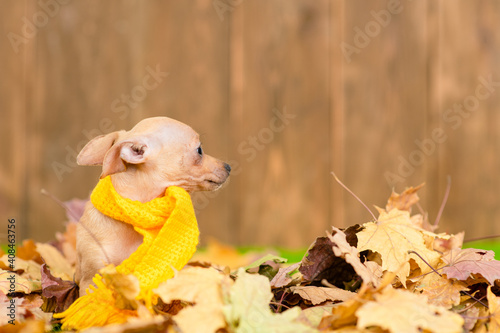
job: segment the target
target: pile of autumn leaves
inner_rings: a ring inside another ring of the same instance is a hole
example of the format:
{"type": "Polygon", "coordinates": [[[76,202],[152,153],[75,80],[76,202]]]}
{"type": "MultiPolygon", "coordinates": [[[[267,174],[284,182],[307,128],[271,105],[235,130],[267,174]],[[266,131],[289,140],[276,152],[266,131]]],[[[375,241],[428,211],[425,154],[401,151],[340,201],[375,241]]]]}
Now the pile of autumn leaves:
{"type": "MultiPolygon", "coordinates": [[[[108,286],[113,289],[120,307],[138,310],[138,317],[132,317],[128,323],[111,328],[91,328],[87,332],[125,332],[133,330],[159,332],[368,332],[500,332],[500,279],[500,262],[495,260],[493,252],[474,249],[462,249],[463,233],[455,235],[434,233],[425,216],[420,214],[410,215],[411,206],[418,201],[417,188],[410,188],[401,194],[392,193],[385,209],[378,208],[379,216],[377,220],[342,230],[335,228],[324,237],[317,238],[300,263],[287,265],[284,259],[269,255],[243,267],[233,268],[208,262],[210,257],[196,257],[172,279],[161,284],[155,291],[159,300],[153,314],[135,299],[139,292],[137,278],[120,275],[111,267],[106,267],[101,273],[108,286]]],[[[75,262],[75,223],[71,222],[65,234],[57,234],[57,241],[51,244],[44,244],[27,241],[18,249],[15,272],[9,271],[5,254],[0,261],[0,299],[2,313],[12,298],[16,300],[16,329],[26,328],[31,332],[42,332],[58,326],[51,318],[53,312],[60,312],[69,306],[77,296],[77,290],[71,281],[75,262]],[[9,294],[6,279],[11,274],[16,274],[16,292],[9,294]]],[[[6,312],[0,314],[0,325],[8,326],[6,312]]]]}

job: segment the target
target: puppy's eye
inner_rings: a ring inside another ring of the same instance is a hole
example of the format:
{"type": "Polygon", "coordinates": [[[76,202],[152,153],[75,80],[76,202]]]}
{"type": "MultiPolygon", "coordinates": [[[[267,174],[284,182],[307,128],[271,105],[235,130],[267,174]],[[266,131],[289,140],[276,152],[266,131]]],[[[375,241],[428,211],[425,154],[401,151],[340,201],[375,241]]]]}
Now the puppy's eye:
{"type": "Polygon", "coordinates": [[[203,155],[203,151],[201,147],[201,146],[197,148],[197,152],[200,156],[203,155]]]}

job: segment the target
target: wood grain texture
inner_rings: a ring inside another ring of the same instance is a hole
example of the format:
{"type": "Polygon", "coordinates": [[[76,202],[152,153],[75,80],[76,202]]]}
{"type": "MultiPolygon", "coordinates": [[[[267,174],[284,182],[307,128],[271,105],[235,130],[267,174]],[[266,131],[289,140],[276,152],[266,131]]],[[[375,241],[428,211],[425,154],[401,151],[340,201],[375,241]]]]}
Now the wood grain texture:
{"type": "MultiPolygon", "coordinates": [[[[335,173],[341,179],[345,179],[345,170],[346,166],[344,161],[347,150],[344,144],[345,136],[345,120],[346,116],[345,101],[344,68],[346,61],[344,53],[340,51],[340,47],[344,39],[345,29],[345,3],[342,1],[329,1],[329,55],[329,86],[330,94],[329,98],[330,104],[330,161],[331,171],[335,173]]],[[[330,215],[329,220],[331,224],[337,227],[348,227],[349,225],[346,220],[345,203],[346,191],[332,178],[330,181],[330,215]]]]}
{"type": "MultiPolygon", "coordinates": [[[[145,15],[151,23],[147,25],[142,37],[144,41],[143,50],[146,64],[159,64],[162,69],[169,74],[164,83],[158,86],[144,102],[140,118],[152,116],[168,116],[188,124],[200,134],[204,150],[208,154],[220,159],[228,160],[230,140],[229,97],[229,19],[220,20],[210,1],[177,2],[156,1],[145,4],[145,15]]],[[[235,223],[230,218],[230,203],[231,191],[225,189],[212,193],[208,192],[196,193],[193,197],[201,232],[204,242],[209,236],[225,242],[231,242],[235,223]]]]}
{"type": "Polygon", "coordinates": [[[103,1],[61,1],[58,7],[43,8],[38,0],[14,1],[4,0],[0,2],[0,109],[2,113],[0,137],[8,152],[0,156],[0,228],[13,216],[20,225],[19,237],[46,241],[63,228],[64,211],[39,191],[43,188],[63,200],[87,196],[98,179],[99,167],[77,167],[74,160],[80,148],[94,136],[120,129],[128,129],[145,117],[164,115],[181,120],[200,132],[206,153],[231,162],[234,171],[229,184],[219,192],[194,195],[203,241],[211,237],[235,244],[306,246],[332,226],[343,227],[368,221],[371,216],[332,179],[331,170],[368,205],[383,205],[393,186],[397,190],[426,181],[422,194],[422,205],[433,222],[446,188],[447,175],[452,175],[452,191],[441,221],[442,231],[466,231],[466,239],[500,233],[500,185],[495,173],[500,168],[500,102],[500,39],[499,35],[500,7],[497,1],[465,2],[436,1],[284,0],[103,1]],[[22,35],[25,22],[38,22],[35,30],[15,51],[8,37],[11,31],[22,35]],[[457,113],[453,106],[474,103],[476,97],[479,103],[457,113]],[[490,76],[494,83],[481,88],[481,83],[490,76]]]}
{"type": "MultiPolygon", "coordinates": [[[[426,91],[427,73],[426,69],[425,26],[420,20],[426,16],[425,2],[402,2],[391,12],[391,1],[370,1],[368,7],[364,1],[350,1],[345,3],[345,28],[344,41],[358,49],[344,65],[345,137],[344,146],[348,151],[344,158],[345,174],[344,181],[370,208],[373,204],[384,206],[393,185],[398,191],[409,185],[418,184],[425,180],[427,158],[406,170],[400,164],[407,164],[418,155],[415,140],[422,140],[427,136],[426,119],[426,91]],[[397,182],[388,180],[397,177],[397,182]]],[[[350,196],[346,201],[349,224],[368,221],[372,217],[350,196]]]]}
{"type": "Polygon", "coordinates": [[[243,26],[243,68],[244,82],[242,122],[238,137],[234,141],[237,145],[235,159],[241,163],[242,170],[238,178],[237,191],[245,194],[238,217],[241,242],[247,242],[249,235],[259,235],[255,242],[261,244],[277,243],[298,246],[309,241],[305,235],[312,233],[321,234],[328,228],[329,206],[329,162],[330,158],[329,139],[329,116],[328,65],[329,61],[328,34],[328,1],[298,1],[291,3],[284,1],[251,1],[241,4],[243,26]]]}
{"type": "Polygon", "coordinates": [[[0,55],[0,72],[2,76],[0,83],[0,107],[2,118],[0,124],[1,142],[3,147],[7,149],[0,156],[0,210],[2,214],[0,225],[2,228],[0,233],[7,241],[7,227],[8,219],[14,218],[16,222],[16,239],[21,239],[29,236],[27,225],[27,215],[28,203],[26,199],[26,192],[29,187],[27,176],[29,167],[28,130],[26,125],[29,114],[32,79],[29,73],[32,69],[32,57],[33,43],[32,38],[24,38],[22,34],[22,17],[30,17],[33,12],[33,6],[27,1],[0,2],[0,33],[3,39],[0,55]]]}
{"type": "Polygon", "coordinates": [[[499,153],[500,149],[500,134],[499,130],[500,120],[499,108],[500,102],[500,60],[498,56],[500,50],[500,39],[496,31],[500,16],[500,7],[497,1],[488,1],[477,3],[466,3],[455,7],[444,1],[440,1],[441,15],[439,53],[440,96],[442,100],[442,107],[440,113],[442,126],[447,130],[448,138],[441,150],[439,174],[438,178],[442,179],[449,173],[452,178],[452,189],[443,222],[447,229],[451,231],[466,230],[466,238],[498,234],[500,230],[497,222],[500,216],[500,199],[499,181],[497,175],[500,165],[499,153]],[[498,84],[490,86],[488,91],[481,82],[489,77],[498,84]]]}

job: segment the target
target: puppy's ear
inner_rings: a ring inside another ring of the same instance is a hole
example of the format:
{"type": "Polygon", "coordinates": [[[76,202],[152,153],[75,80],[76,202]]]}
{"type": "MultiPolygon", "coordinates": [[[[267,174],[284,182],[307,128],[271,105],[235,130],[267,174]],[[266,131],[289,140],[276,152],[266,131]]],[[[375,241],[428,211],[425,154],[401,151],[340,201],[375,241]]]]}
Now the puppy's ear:
{"type": "Polygon", "coordinates": [[[86,144],[84,148],[80,152],[77,157],[77,165],[102,165],[105,157],[108,151],[119,138],[120,134],[125,133],[125,130],[110,133],[105,135],[101,135],[96,137],[86,144]]]}
{"type": "Polygon", "coordinates": [[[104,158],[103,165],[103,169],[100,178],[103,178],[109,175],[125,171],[126,169],[126,163],[131,164],[140,164],[146,161],[150,153],[150,149],[145,139],[137,138],[116,143],[107,153],[104,158]]]}

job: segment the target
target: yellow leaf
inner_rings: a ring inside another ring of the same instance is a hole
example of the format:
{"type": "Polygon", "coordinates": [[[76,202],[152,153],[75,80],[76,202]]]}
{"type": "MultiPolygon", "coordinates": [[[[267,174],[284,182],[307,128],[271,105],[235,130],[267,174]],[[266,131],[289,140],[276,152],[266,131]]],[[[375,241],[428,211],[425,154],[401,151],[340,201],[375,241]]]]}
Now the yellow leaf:
{"type": "MultiPolygon", "coordinates": [[[[33,284],[33,291],[41,290],[41,266],[33,260],[24,260],[17,257],[16,256],[14,265],[15,267],[16,272],[24,271],[18,275],[28,280],[33,284]]],[[[0,260],[0,262],[7,266],[9,264],[7,255],[4,255],[0,260]]]]}
{"type": "Polygon", "coordinates": [[[292,292],[299,295],[304,299],[309,300],[313,305],[317,305],[326,301],[346,301],[356,296],[356,293],[351,292],[346,290],[335,287],[329,288],[325,287],[307,286],[296,286],[289,288],[292,292]]]}
{"type": "Polygon", "coordinates": [[[36,243],[36,247],[37,251],[41,256],[47,265],[50,269],[52,275],[68,281],[74,280],[73,279],[74,270],[70,264],[66,259],[56,248],[49,244],[41,243],[36,243]]]}
{"type": "Polygon", "coordinates": [[[410,273],[410,265],[409,260],[412,258],[424,273],[431,271],[428,264],[434,267],[438,262],[440,258],[440,254],[427,248],[425,244],[425,240],[421,229],[413,225],[410,219],[409,212],[393,209],[387,213],[382,211],[377,222],[368,222],[363,225],[364,229],[357,233],[358,243],[358,251],[370,250],[379,253],[382,258],[382,269],[385,271],[395,272],[397,276],[402,284],[406,287],[406,279],[410,273]],[[409,253],[409,251],[414,251],[424,258],[427,263],[414,253],[409,253]]]}
{"type": "Polygon", "coordinates": [[[123,324],[118,324],[110,325],[102,327],[95,327],[89,328],[84,330],[85,333],[119,333],[142,332],[163,332],[167,333],[174,332],[178,332],[172,321],[162,316],[155,316],[154,318],[144,319],[130,318],[128,322],[123,324]]]}
{"type": "Polygon", "coordinates": [[[5,294],[16,292],[21,292],[27,294],[31,293],[33,289],[33,283],[17,274],[13,272],[8,271],[0,270],[0,291],[5,294]]]}
{"type": "Polygon", "coordinates": [[[378,286],[382,273],[374,271],[378,266],[375,262],[371,262],[372,267],[367,267],[366,263],[361,263],[359,256],[359,252],[357,248],[350,245],[347,241],[345,233],[336,227],[331,227],[335,233],[333,236],[329,235],[328,236],[333,244],[333,251],[335,256],[343,258],[346,262],[352,266],[355,271],[362,279],[366,283],[371,283],[375,286],[378,286]]]}
{"type": "Polygon", "coordinates": [[[247,274],[244,269],[240,268],[238,272],[238,278],[230,290],[224,312],[230,327],[235,333],[286,333],[290,332],[299,333],[312,333],[318,331],[299,321],[301,309],[297,306],[278,314],[272,313],[269,304],[273,296],[269,281],[266,277],[256,274],[247,274]]]}
{"type": "Polygon", "coordinates": [[[332,331],[329,331],[329,333],[385,333],[388,332],[377,327],[372,327],[368,328],[360,329],[354,326],[347,326],[340,329],[332,331]]]}
{"type": "Polygon", "coordinates": [[[30,319],[22,322],[16,321],[14,325],[10,324],[5,324],[5,326],[0,326],[0,332],[11,333],[18,332],[22,333],[26,332],[33,333],[40,333],[47,332],[47,325],[44,321],[40,320],[34,320],[30,319]]]}
{"type": "Polygon", "coordinates": [[[108,265],[100,270],[99,272],[105,280],[105,284],[113,290],[116,300],[116,307],[123,309],[137,309],[138,303],[136,299],[140,292],[140,286],[139,281],[133,274],[125,275],[117,272],[115,267],[112,265],[108,265]]]}
{"type": "Polygon", "coordinates": [[[227,288],[232,284],[232,280],[227,276],[211,268],[189,267],[182,270],[173,278],[161,284],[154,292],[158,294],[162,301],[167,304],[175,300],[179,300],[195,304],[192,306],[187,306],[174,316],[174,320],[179,326],[183,332],[215,332],[226,327],[224,315],[222,311],[223,303],[223,295],[222,288],[227,288]]]}
{"type": "Polygon", "coordinates": [[[425,185],[423,183],[415,187],[410,187],[406,189],[400,194],[393,191],[390,197],[386,206],[386,211],[388,212],[395,208],[404,211],[411,211],[411,206],[417,203],[419,200],[418,194],[416,192],[425,185]]]}
{"type": "Polygon", "coordinates": [[[500,298],[495,295],[491,290],[491,286],[488,286],[487,293],[487,297],[490,316],[489,320],[489,324],[488,331],[491,332],[500,332],[500,298]]]}
{"type": "Polygon", "coordinates": [[[352,299],[346,302],[337,304],[332,310],[332,315],[324,318],[320,325],[320,328],[324,328],[335,329],[340,329],[344,327],[348,327],[356,325],[357,319],[355,314],[362,304],[360,299],[352,299]]]}
{"type": "Polygon", "coordinates": [[[420,281],[416,287],[417,290],[422,290],[422,295],[428,296],[428,302],[431,304],[449,309],[453,306],[460,304],[460,292],[468,289],[464,283],[460,281],[448,279],[433,273],[427,275],[420,281]]]}
{"type": "Polygon", "coordinates": [[[357,310],[356,315],[358,318],[357,328],[366,328],[372,326],[377,326],[394,333],[406,332],[407,333],[418,333],[424,330],[432,332],[443,333],[461,333],[464,322],[462,317],[441,307],[428,304],[426,297],[403,290],[395,289],[388,287],[380,293],[374,295],[375,301],[371,301],[366,303],[357,310]]]}
{"type": "Polygon", "coordinates": [[[333,305],[329,305],[327,306],[315,306],[307,308],[302,311],[302,315],[312,327],[318,327],[323,317],[330,315],[332,311],[333,305]]]}

